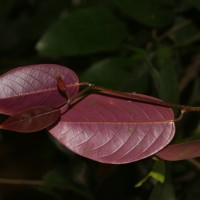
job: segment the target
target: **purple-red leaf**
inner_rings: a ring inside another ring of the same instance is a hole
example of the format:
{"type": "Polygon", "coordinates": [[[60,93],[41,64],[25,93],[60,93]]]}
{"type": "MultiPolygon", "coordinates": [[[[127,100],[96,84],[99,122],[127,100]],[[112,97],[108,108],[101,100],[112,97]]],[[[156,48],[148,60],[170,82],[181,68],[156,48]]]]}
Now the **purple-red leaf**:
{"type": "Polygon", "coordinates": [[[61,95],[62,95],[64,96],[62,97],[69,98],[68,91],[68,89],[65,83],[61,77],[62,76],[58,76],[57,79],[57,88],[61,95]]]}
{"type": "Polygon", "coordinates": [[[2,129],[14,131],[18,132],[22,132],[26,133],[31,132],[35,132],[43,129],[46,128],[58,120],[61,114],[60,115],[60,110],[56,108],[46,107],[38,107],[34,108],[31,108],[10,117],[5,121],[1,124],[0,123],[0,128],[2,129]]]}
{"type": "Polygon", "coordinates": [[[170,161],[175,161],[189,159],[193,158],[198,157],[200,156],[200,141],[191,141],[193,142],[188,142],[180,144],[175,144],[169,145],[157,153],[156,156],[160,157],[162,159],[170,161]]]}
{"type": "Polygon", "coordinates": [[[69,97],[73,96],[78,92],[79,88],[78,83],[78,79],[76,75],[73,71],[66,67],[54,64],[41,64],[37,65],[33,65],[22,67],[17,68],[6,73],[0,76],[0,113],[9,115],[13,115],[23,110],[33,107],[43,106],[54,107],[58,106],[64,103],[66,100],[59,92],[57,88],[57,77],[60,76],[66,85],[67,89],[68,89],[67,93],[69,97]]]}
{"type": "MultiPolygon", "coordinates": [[[[56,126],[48,131],[63,144],[74,152],[85,157],[104,163],[127,163],[139,160],[145,158],[154,154],[165,147],[173,138],[175,131],[175,126],[173,121],[174,117],[172,109],[156,105],[153,105],[145,103],[131,101],[95,94],[91,94],[83,99],[67,111],[56,126]]],[[[148,97],[150,99],[155,99],[154,97],[148,97]]]]}

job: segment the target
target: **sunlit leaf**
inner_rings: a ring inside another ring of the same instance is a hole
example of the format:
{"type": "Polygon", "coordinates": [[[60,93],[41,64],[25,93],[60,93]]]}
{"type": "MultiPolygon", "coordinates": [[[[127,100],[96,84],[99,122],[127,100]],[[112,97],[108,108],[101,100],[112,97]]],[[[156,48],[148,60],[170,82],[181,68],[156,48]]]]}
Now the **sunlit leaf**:
{"type": "Polygon", "coordinates": [[[71,97],[77,93],[79,88],[77,84],[78,83],[78,79],[75,73],[70,69],[66,67],[54,64],[41,64],[39,65],[33,65],[22,67],[17,68],[6,73],[0,76],[0,113],[11,115],[15,114],[23,110],[33,107],[44,106],[55,107],[63,104],[66,100],[59,92],[57,88],[57,81],[56,77],[61,76],[63,81],[68,85],[68,96],[71,97]]]}
{"type": "Polygon", "coordinates": [[[62,117],[58,124],[53,128],[49,130],[51,134],[67,147],[76,153],[86,157],[100,162],[109,163],[128,163],[142,159],[154,154],[165,147],[170,142],[173,137],[175,132],[175,128],[173,120],[174,118],[172,110],[170,108],[120,99],[94,94],[92,94],[83,99],[66,112],[62,117]]]}
{"type": "Polygon", "coordinates": [[[160,160],[159,160],[155,162],[153,166],[153,169],[141,180],[137,183],[136,182],[135,187],[139,187],[143,185],[150,177],[161,183],[163,183],[165,179],[165,168],[164,161],[160,160]]]}

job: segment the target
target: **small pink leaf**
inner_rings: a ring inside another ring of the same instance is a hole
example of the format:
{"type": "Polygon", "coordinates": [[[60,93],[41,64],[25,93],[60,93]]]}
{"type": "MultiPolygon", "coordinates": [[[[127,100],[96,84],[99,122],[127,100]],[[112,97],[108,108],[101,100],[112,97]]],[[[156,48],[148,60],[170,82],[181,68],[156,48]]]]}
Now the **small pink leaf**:
{"type": "Polygon", "coordinates": [[[46,128],[52,124],[59,119],[60,115],[60,110],[56,108],[46,107],[37,107],[35,108],[31,108],[10,117],[5,121],[1,124],[0,123],[0,128],[2,129],[14,131],[18,132],[22,132],[26,133],[31,132],[35,132],[43,129],[46,128]]]}
{"type": "Polygon", "coordinates": [[[57,82],[56,77],[60,76],[66,85],[68,92],[68,96],[71,97],[77,93],[79,89],[78,83],[78,79],[76,75],[73,71],[66,67],[54,64],[41,64],[37,65],[33,65],[22,67],[17,68],[6,73],[0,76],[0,113],[10,115],[16,114],[17,113],[28,108],[42,106],[56,107],[64,103],[66,100],[59,92],[57,88],[57,82]]]}
{"type": "Polygon", "coordinates": [[[160,158],[165,160],[172,161],[182,160],[189,159],[193,158],[198,157],[200,156],[200,141],[191,141],[193,142],[188,142],[180,144],[175,144],[169,145],[157,153],[156,156],[160,157],[160,158]]]}
{"type": "MultiPolygon", "coordinates": [[[[172,109],[156,105],[153,105],[145,103],[131,101],[95,94],[91,94],[83,99],[67,111],[56,126],[48,131],[63,144],[74,152],[88,158],[105,163],[117,163],[115,164],[127,163],[139,160],[145,158],[154,154],[165,147],[173,138],[175,131],[175,126],[173,120],[174,118],[172,109]]],[[[152,97],[147,97],[150,99],[156,99],[152,97]]]]}

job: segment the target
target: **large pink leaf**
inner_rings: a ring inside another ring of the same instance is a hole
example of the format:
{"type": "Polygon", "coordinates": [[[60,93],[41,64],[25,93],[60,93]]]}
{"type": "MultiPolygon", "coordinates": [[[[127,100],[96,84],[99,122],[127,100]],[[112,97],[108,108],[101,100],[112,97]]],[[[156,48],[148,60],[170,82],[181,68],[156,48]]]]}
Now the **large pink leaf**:
{"type": "Polygon", "coordinates": [[[57,88],[57,81],[56,79],[59,75],[68,87],[68,93],[69,97],[73,96],[77,93],[79,88],[77,84],[78,83],[78,79],[76,75],[73,71],[66,67],[54,64],[40,64],[38,65],[33,65],[22,67],[17,68],[6,73],[0,76],[0,113],[11,115],[16,114],[16,113],[28,108],[42,106],[47,106],[51,107],[58,106],[64,103],[66,100],[59,92],[57,88]]]}
{"type": "MultiPolygon", "coordinates": [[[[83,156],[100,162],[109,163],[128,163],[142,159],[154,154],[165,147],[173,138],[175,131],[175,126],[173,120],[174,118],[172,109],[155,105],[131,101],[95,94],[91,94],[69,109],[62,117],[59,123],[53,128],[48,131],[63,144],[74,152],[83,156]]],[[[155,98],[149,97],[151,99],[155,98]]]]}
{"type": "Polygon", "coordinates": [[[170,161],[174,161],[181,160],[189,159],[193,158],[198,157],[200,156],[200,141],[191,141],[193,142],[188,142],[180,144],[175,144],[169,145],[157,153],[156,155],[162,159],[170,161]]]}

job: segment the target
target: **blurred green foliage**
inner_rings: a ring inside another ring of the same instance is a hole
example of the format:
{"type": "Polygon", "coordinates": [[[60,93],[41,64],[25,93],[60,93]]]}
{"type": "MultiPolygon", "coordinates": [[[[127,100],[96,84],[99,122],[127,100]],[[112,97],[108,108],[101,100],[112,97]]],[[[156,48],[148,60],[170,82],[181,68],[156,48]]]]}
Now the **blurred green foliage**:
{"type": "MultiPolygon", "coordinates": [[[[80,80],[123,91],[141,93],[158,97],[171,102],[199,106],[200,102],[200,11],[200,0],[194,0],[100,0],[50,0],[46,1],[32,0],[9,0],[0,2],[0,70],[1,74],[15,67],[38,63],[55,63],[64,65],[77,72],[80,80]]],[[[150,158],[134,163],[123,165],[106,165],[85,159],[70,152],[51,137],[44,131],[28,135],[2,131],[0,136],[0,200],[23,199],[83,199],[144,200],[165,199],[198,200],[200,195],[199,186],[200,182],[199,173],[199,160],[164,163],[166,169],[163,173],[163,166],[159,168],[156,163],[150,158]],[[22,179],[40,180],[43,185],[35,186],[20,184],[6,184],[2,182],[1,178],[24,180],[22,179]],[[155,167],[165,178],[164,183],[160,183],[156,178],[149,178],[138,189],[133,186],[154,171],[155,167]]],[[[185,140],[200,139],[199,113],[190,113],[182,121],[177,123],[176,138],[172,141],[176,143],[185,140]]]]}
{"type": "Polygon", "coordinates": [[[127,30],[124,24],[113,15],[111,11],[106,8],[101,7],[97,6],[99,7],[94,7],[82,9],[78,11],[75,11],[62,17],[51,27],[47,31],[37,45],[37,49],[41,55],[45,55],[55,57],[79,55],[91,54],[93,53],[112,50],[117,48],[119,45],[128,34],[127,30]],[[66,44],[68,45],[63,45],[63,43],[66,44]]]}

